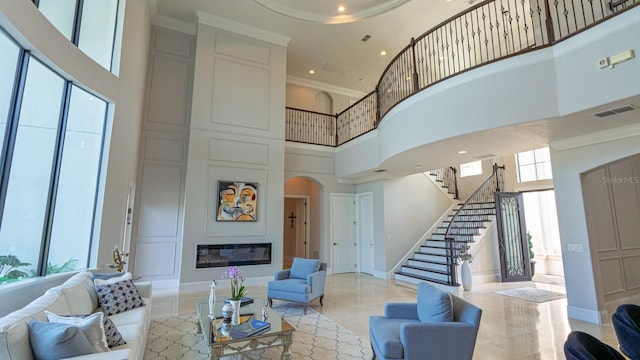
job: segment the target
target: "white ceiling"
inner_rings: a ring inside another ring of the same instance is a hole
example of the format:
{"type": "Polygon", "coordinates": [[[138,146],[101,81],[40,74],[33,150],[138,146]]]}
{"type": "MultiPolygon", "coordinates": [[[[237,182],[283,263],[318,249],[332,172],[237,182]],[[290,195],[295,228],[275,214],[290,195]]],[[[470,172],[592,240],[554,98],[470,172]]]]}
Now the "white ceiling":
{"type": "MultiPolygon", "coordinates": [[[[288,37],[290,41],[287,47],[287,74],[289,78],[321,83],[357,97],[368,93],[374,89],[383,71],[397,53],[409,44],[411,38],[416,37],[452,16],[470,7],[466,0],[209,0],[151,0],[159,15],[195,24],[195,14],[198,10],[288,37]],[[337,12],[338,5],[344,5],[347,10],[341,14],[337,12]],[[372,36],[365,42],[360,40],[366,35],[372,36]],[[386,56],[379,55],[382,50],[387,52],[386,56]],[[309,74],[309,69],[314,69],[316,74],[309,74]]],[[[357,182],[366,179],[400,176],[474,160],[483,155],[490,154],[503,156],[557,142],[562,145],[565,139],[577,137],[593,137],[595,133],[616,128],[624,130],[625,126],[639,126],[637,111],[619,114],[604,121],[591,115],[596,112],[626,104],[640,105],[640,95],[630,99],[621,100],[618,104],[609,104],[558,119],[548,119],[534,123],[498,129],[462,136],[410,150],[385,161],[380,167],[388,171],[379,174],[371,172],[356,174],[345,180],[357,182]],[[465,155],[458,155],[456,151],[462,147],[470,151],[465,155]],[[580,128],[574,125],[579,118],[580,128]],[[495,138],[503,139],[497,144],[495,138]]]]}
{"type": "Polygon", "coordinates": [[[287,74],[294,77],[319,82],[363,94],[371,92],[375,87],[383,71],[397,53],[409,44],[412,37],[417,37],[437,24],[470,6],[463,0],[378,0],[162,0],[157,0],[157,13],[195,24],[195,11],[198,10],[289,37],[290,41],[287,48],[287,74]],[[341,16],[337,10],[339,4],[344,4],[347,10],[341,16]],[[360,40],[366,35],[372,36],[366,43],[360,40]],[[379,55],[382,50],[387,52],[386,56],[379,55]],[[309,74],[309,69],[314,69],[316,74],[309,74]],[[265,6],[271,6],[278,11],[271,10],[265,6]]]}

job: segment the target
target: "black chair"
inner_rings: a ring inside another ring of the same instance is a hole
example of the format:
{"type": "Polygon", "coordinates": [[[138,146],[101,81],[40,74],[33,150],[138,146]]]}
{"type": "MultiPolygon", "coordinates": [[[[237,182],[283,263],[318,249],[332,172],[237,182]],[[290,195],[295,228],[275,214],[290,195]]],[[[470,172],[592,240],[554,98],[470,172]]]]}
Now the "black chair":
{"type": "Polygon", "coordinates": [[[612,318],[613,325],[619,342],[620,350],[628,357],[632,360],[640,360],[640,306],[632,304],[623,304],[618,307],[612,318]]]}
{"type": "Polygon", "coordinates": [[[623,356],[610,346],[602,342],[596,338],[586,333],[579,331],[573,331],[568,336],[564,346],[564,353],[567,360],[626,360],[623,356]]]}

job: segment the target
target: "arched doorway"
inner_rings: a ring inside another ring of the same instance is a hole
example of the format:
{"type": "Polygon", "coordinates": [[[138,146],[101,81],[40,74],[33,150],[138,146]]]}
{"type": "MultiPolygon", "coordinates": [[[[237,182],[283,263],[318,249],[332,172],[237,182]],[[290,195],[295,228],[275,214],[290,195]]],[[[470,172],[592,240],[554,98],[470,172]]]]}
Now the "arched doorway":
{"type": "Polygon", "coordinates": [[[285,188],[283,222],[283,268],[289,268],[293,257],[320,258],[322,244],[320,243],[322,228],[321,219],[322,189],[321,185],[314,180],[302,177],[294,177],[285,182],[285,188]]]}

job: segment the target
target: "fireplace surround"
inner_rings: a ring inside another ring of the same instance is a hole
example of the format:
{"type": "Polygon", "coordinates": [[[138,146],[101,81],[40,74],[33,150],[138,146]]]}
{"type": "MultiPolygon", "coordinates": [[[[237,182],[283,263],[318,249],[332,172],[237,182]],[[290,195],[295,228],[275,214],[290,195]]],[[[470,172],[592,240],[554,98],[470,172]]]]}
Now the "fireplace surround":
{"type": "Polygon", "coordinates": [[[272,243],[252,243],[250,244],[211,244],[197,245],[196,262],[196,269],[233,266],[271,264],[272,260],[272,243]]]}

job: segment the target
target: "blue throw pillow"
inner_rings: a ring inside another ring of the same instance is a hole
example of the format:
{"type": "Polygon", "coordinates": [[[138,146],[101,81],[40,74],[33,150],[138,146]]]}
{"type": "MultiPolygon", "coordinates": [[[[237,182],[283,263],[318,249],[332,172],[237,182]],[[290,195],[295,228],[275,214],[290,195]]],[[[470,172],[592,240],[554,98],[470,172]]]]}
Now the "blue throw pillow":
{"type": "Polygon", "coordinates": [[[318,271],[320,266],[320,260],[315,259],[294,258],[290,272],[290,278],[304,279],[306,280],[307,276],[313,273],[318,271]]]}
{"type": "Polygon", "coordinates": [[[31,320],[28,324],[30,344],[35,360],[54,360],[90,354],[95,352],[94,348],[87,339],[83,332],[76,326],[67,324],[43,322],[31,320]]]}
{"type": "Polygon", "coordinates": [[[418,317],[421,322],[453,322],[453,307],[452,300],[449,293],[425,282],[423,282],[418,284],[417,299],[417,305],[418,317]]]}

